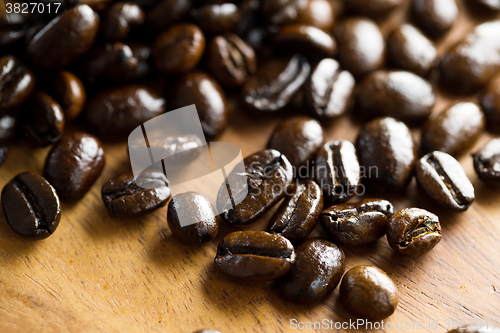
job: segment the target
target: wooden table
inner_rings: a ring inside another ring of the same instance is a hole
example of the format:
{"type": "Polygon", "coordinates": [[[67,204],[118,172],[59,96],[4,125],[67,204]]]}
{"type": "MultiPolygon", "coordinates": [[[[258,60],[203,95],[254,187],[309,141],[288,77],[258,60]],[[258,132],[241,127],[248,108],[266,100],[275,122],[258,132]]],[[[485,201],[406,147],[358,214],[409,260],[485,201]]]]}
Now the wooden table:
{"type": "MultiPolygon", "coordinates": [[[[229,280],[216,271],[213,262],[217,243],[227,234],[235,229],[223,224],[215,241],[196,247],[188,247],[175,240],[166,223],[166,208],[140,219],[128,220],[113,219],[108,216],[100,197],[101,186],[108,179],[127,169],[128,163],[125,144],[105,144],[106,166],[102,175],[90,192],[79,203],[72,205],[63,204],[63,215],[59,228],[50,238],[40,241],[25,240],[12,232],[6,223],[4,215],[0,213],[0,332],[102,332],[192,332],[199,329],[211,328],[226,332],[289,332],[299,323],[317,322],[333,324],[332,330],[316,326],[315,332],[351,331],[351,328],[335,330],[335,322],[356,321],[338,301],[338,289],[316,306],[302,306],[283,300],[271,285],[245,285],[229,280]]],[[[446,332],[453,320],[460,325],[471,319],[492,325],[500,316],[500,189],[491,188],[479,181],[472,168],[472,158],[467,154],[459,158],[476,190],[476,201],[466,213],[451,213],[439,209],[417,189],[414,180],[403,195],[389,197],[398,209],[413,206],[429,209],[439,215],[443,228],[443,240],[429,255],[415,259],[399,256],[392,251],[384,237],[372,245],[345,249],[348,268],[362,264],[375,265],[386,271],[395,281],[399,288],[400,302],[395,314],[388,319],[394,328],[379,330],[389,332],[446,332]]],[[[241,146],[244,156],[264,148],[273,128],[283,117],[270,116],[255,117],[234,106],[231,118],[231,125],[218,140],[233,142],[241,146]]],[[[2,187],[19,172],[32,171],[41,174],[48,149],[32,150],[22,144],[11,148],[7,161],[0,170],[0,183],[2,187]]],[[[327,139],[341,138],[354,140],[359,129],[347,116],[334,123],[326,125],[327,139]]],[[[460,20],[439,47],[440,54],[467,32],[480,20],[461,15],[460,20]]],[[[385,31],[401,21],[403,9],[381,23],[385,31]]],[[[454,98],[440,94],[435,110],[442,111],[454,98]]],[[[270,213],[248,229],[262,230],[270,217],[270,213]]],[[[492,136],[484,135],[472,151],[483,145],[492,136]]],[[[321,228],[316,228],[314,235],[323,235],[321,228]]]]}

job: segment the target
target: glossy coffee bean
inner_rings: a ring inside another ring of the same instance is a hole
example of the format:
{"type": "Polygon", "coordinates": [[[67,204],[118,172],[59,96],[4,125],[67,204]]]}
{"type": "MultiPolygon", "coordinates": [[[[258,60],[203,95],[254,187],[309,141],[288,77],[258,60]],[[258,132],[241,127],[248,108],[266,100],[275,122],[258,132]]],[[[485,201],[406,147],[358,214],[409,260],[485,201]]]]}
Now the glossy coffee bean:
{"type": "Polygon", "coordinates": [[[412,177],[412,173],[416,158],[416,151],[410,131],[404,123],[389,117],[373,119],[361,129],[356,142],[356,147],[361,166],[364,168],[365,178],[362,180],[373,190],[379,192],[401,190],[407,186],[412,177]]]}
{"type": "Polygon", "coordinates": [[[71,72],[63,70],[57,73],[52,79],[48,89],[49,93],[61,107],[63,111],[65,120],[66,122],[70,122],[78,117],[83,109],[86,99],[86,91],[80,79],[71,72]]]}
{"type": "Polygon", "coordinates": [[[200,60],[205,50],[206,41],[202,30],[196,25],[189,23],[180,23],[169,28],[157,36],[152,45],[152,56],[155,64],[158,69],[163,72],[172,74],[186,72],[190,70],[196,66],[200,60]]]}
{"type": "Polygon", "coordinates": [[[323,208],[323,197],[320,187],[313,181],[309,180],[295,184],[288,188],[286,197],[270,220],[267,227],[267,231],[279,234],[287,238],[292,242],[296,242],[304,239],[312,232],[317,223],[317,220],[323,208]]]}
{"type": "Polygon", "coordinates": [[[276,127],[267,144],[267,148],[277,150],[285,155],[290,162],[299,172],[304,167],[309,168],[318,150],[323,142],[323,129],[319,122],[307,116],[296,116],[283,121],[276,127]]]}
{"type": "Polygon", "coordinates": [[[248,107],[259,111],[272,112],[280,110],[287,106],[297,94],[309,75],[311,67],[305,58],[300,55],[296,55],[290,58],[273,58],[260,65],[255,75],[251,76],[243,86],[243,100],[248,107]]]}
{"type": "Polygon", "coordinates": [[[474,167],[478,177],[486,183],[500,183],[500,137],[492,140],[478,151],[478,152],[472,155],[474,162],[474,167]]]}
{"type": "Polygon", "coordinates": [[[144,122],[158,116],[166,111],[166,104],[164,99],[152,91],[142,86],[135,85],[125,86],[126,87],[115,88],[102,92],[93,98],[88,102],[84,111],[84,115],[89,128],[101,138],[107,140],[119,140],[126,139],[132,130],[139,126],[144,122]]]}
{"type": "MultiPolygon", "coordinates": [[[[248,193],[242,201],[234,207],[232,205],[232,199],[227,197],[226,185],[222,187],[217,200],[218,211],[223,211],[222,216],[226,221],[232,224],[248,224],[254,222],[266,213],[286,195],[286,189],[291,183],[294,177],[292,167],[285,155],[275,150],[270,149],[261,151],[249,156],[244,159],[245,171],[244,175],[234,171],[228,176],[228,184],[236,184],[242,181],[240,177],[245,177],[248,185],[248,193]]],[[[236,188],[231,188],[231,194],[232,198],[240,198],[242,189],[236,188]]]]}
{"type": "Polygon", "coordinates": [[[388,224],[388,219],[393,215],[394,211],[393,205],[389,201],[381,199],[366,199],[357,203],[347,203],[334,205],[324,210],[321,214],[319,220],[324,230],[336,243],[350,246],[354,246],[371,243],[382,237],[386,232],[386,228],[388,224]]]}
{"type": "Polygon", "coordinates": [[[354,145],[350,142],[346,140],[334,140],[326,143],[318,150],[315,162],[315,177],[316,181],[320,186],[325,197],[330,203],[347,201],[361,190],[361,170],[354,145]]]}
{"type": "Polygon", "coordinates": [[[225,3],[221,4],[209,4],[196,8],[191,11],[191,16],[194,21],[203,31],[207,33],[220,34],[233,32],[236,29],[237,25],[241,18],[240,13],[237,6],[232,3],[225,3]]]}
{"type": "Polygon", "coordinates": [[[468,94],[472,93],[485,86],[500,69],[500,56],[484,57],[485,54],[500,54],[500,40],[497,35],[500,35],[500,20],[483,23],[479,25],[460,42],[454,45],[442,59],[440,65],[441,81],[449,87],[456,93],[468,94]]]}
{"type": "Polygon", "coordinates": [[[437,52],[434,43],[422,34],[422,32],[413,26],[408,24],[403,24],[389,35],[387,48],[388,56],[390,64],[396,68],[412,72],[423,77],[426,77],[437,62],[437,52]]]}
{"type": "Polygon", "coordinates": [[[480,97],[480,103],[486,117],[487,122],[487,128],[494,132],[500,132],[500,78],[491,81],[480,97]]]}
{"type": "Polygon", "coordinates": [[[217,137],[223,132],[227,125],[228,119],[228,108],[225,94],[221,87],[212,77],[205,73],[200,71],[195,71],[184,75],[177,80],[172,88],[171,95],[169,102],[173,110],[193,104],[195,104],[198,112],[204,134],[210,139],[217,137]]]}
{"type": "Polygon", "coordinates": [[[90,189],[100,175],[105,165],[104,152],[101,144],[94,136],[80,132],[74,132],[65,135],[55,144],[51,148],[46,159],[44,169],[44,176],[55,189],[62,201],[73,202],[80,200],[90,189]]]}
{"type": "Polygon", "coordinates": [[[407,208],[395,213],[389,222],[387,229],[387,239],[389,244],[393,250],[400,254],[415,257],[423,255],[427,253],[435,247],[440,241],[442,237],[441,232],[441,227],[438,216],[423,209],[415,208],[407,208]]]}
{"type": "Polygon", "coordinates": [[[333,27],[335,20],[335,14],[333,5],[331,1],[327,0],[309,0],[305,9],[296,22],[301,24],[314,26],[325,31],[331,31],[333,27]]]}
{"type": "Polygon", "coordinates": [[[59,140],[63,133],[65,123],[64,114],[59,104],[48,95],[41,92],[35,92],[24,107],[23,113],[24,131],[25,135],[33,145],[43,147],[47,146],[59,140]]]}
{"type": "Polygon", "coordinates": [[[382,16],[387,14],[398,7],[403,3],[403,0],[344,0],[343,2],[347,9],[352,12],[356,13],[363,16],[373,17],[377,17],[382,16]]]}
{"type": "Polygon", "coordinates": [[[24,237],[39,239],[43,239],[48,237],[54,233],[59,223],[61,216],[61,209],[59,199],[53,187],[42,177],[33,173],[27,172],[16,175],[10,182],[6,184],[2,191],[1,198],[2,205],[7,222],[13,231],[24,237]]]}
{"type": "Polygon", "coordinates": [[[141,7],[136,4],[129,2],[116,2],[108,8],[107,12],[104,14],[104,18],[102,22],[101,30],[104,38],[108,40],[116,41],[125,39],[132,28],[143,24],[145,20],[145,14],[141,7]]]}
{"type": "Polygon", "coordinates": [[[472,146],[482,133],[485,127],[485,117],[479,106],[473,103],[462,102],[452,106],[444,111],[431,117],[424,125],[422,129],[421,148],[422,152],[427,153],[437,150],[445,152],[455,156],[464,153],[468,148],[472,146]]]}
{"type": "Polygon", "coordinates": [[[392,315],[396,309],[399,299],[397,287],[391,278],[383,271],[377,267],[369,266],[357,266],[349,270],[344,276],[340,288],[340,302],[348,309],[350,313],[358,317],[367,319],[376,320],[384,319],[392,315]]]}
{"type": "Polygon", "coordinates": [[[404,71],[386,71],[382,70],[371,73],[362,80],[358,86],[355,95],[355,109],[363,117],[369,119],[384,116],[396,118],[408,124],[413,124],[420,123],[430,116],[436,100],[432,85],[426,80],[412,73],[404,71]]]}
{"type": "Polygon", "coordinates": [[[7,114],[0,116],[0,144],[4,144],[12,142],[15,139],[17,130],[17,125],[18,121],[17,118],[11,115],[7,114]]]}
{"type": "Polygon", "coordinates": [[[280,279],[276,281],[275,285],[287,299],[303,304],[314,304],[320,302],[336,288],[340,281],[345,270],[345,256],[342,250],[334,244],[326,240],[318,238],[312,238],[304,241],[296,247],[296,257],[295,262],[289,272],[280,279]]]}
{"type": "Polygon", "coordinates": [[[27,53],[31,60],[36,66],[48,68],[61,68],[69,64],[83,55],[90,49],[93,44],[99,28],[99,16],[88,5],[79,5],[74,8],[55,18],[33,36],[27,46],[27,53]]]}
{"type": "Polygon", "coordinates": [[[179,21],[185,17],[192,5],[192,0],[159,0],[161,1],[156,1],[154,5],[147,11],[146,16],[146,21],[148,25],[157,30],[165,28],[179,21]]]}
{"type": "Polygon", "coordinates": [[[331,57],[335,55],[337,51],[337,45],[333,37],[327,32],[315,27],[301,24],[289,24],[281,27],[273,37],[273,46],[275,46],[277,50],[286,50],[292,53],[299,52],[311,58],[317,58],[321,59],[327,57],[331,57]]]}
{"type": "Polygon", "coordinates": [[[466,211],[475,198],[474,188],[459,162],[449,154],[437,150],[422,157],[416,164],[415,169],[416,178],[419,185],[427,194],[430,198],[440,206],[458,211],[466,211]]]}
{"type": "Polygon", "coordinates": [[[19,107],[32,93],[35,86],[35,77],[33,72],[22,63],[16,56],[7,55],[0,58],[0,111],[12,109],[19,107]]]}
{"type": "Polygon", "coordinates": [[[214,261],[217,268],[226,275],[243,282],[266,282],[275,280],[281,277],[289,271],[293,264],[296,256],[293,246],[289,240],[277,234],[272,234],[262,231],[237,231],[226,236],[218,246],[217,250],[217,254],[214,261]]]}
{"type": "Polygon", "coordinates": [[[228,34],[221,36],[217,36],[212,39],[208,45],[206,53],[206,60],[207,66],[211,74],[225,87],[236,87],[241,85],[247,80],[250,75],[254,74],[257,68],[255,52],[252,47],[235,34],[228,34]]]}
{"type": "Polygon", "coordinates": [[[340,116],[346,113],[350,106],[355,84],[355,78],[347,71],[342,69],[337,61],[333,59],[326,58],[320,61],[313,69],[305,85],[305,95],[307,107],[311,115],[320,119],[332,119],[340,116]]]}
{"type": "Polygon", "coordinates": [[[8,147],[5,145],[4,144],[0,144],[0,166],[4,163],[8,152],[8,147]]]}
{"type": "Polygon", "coordinates": [[[495,12],[496,12],[500,11],[500,4],[498,1],[494,0],[471,0],[470,3],[475,5],[483,9],[489,10],[495,12]]]}
{"type": "Polygon", "coordinates": [[[305,11],[307,6],[308,0],[268,0],[264,1],[261,1],[261,10],[264,15],[271,23],[276,24],[283,24],[292,22],[299,18],[305,11]]]}
{"type": "Polygon", "coordinates": [[[449,31],[456,21],[459,12],[457,5],[456,0],[412,0],[411,7],[411,11],[415,20],[420,28],[428,35],[432,37],[438,37],[449,31]]]}

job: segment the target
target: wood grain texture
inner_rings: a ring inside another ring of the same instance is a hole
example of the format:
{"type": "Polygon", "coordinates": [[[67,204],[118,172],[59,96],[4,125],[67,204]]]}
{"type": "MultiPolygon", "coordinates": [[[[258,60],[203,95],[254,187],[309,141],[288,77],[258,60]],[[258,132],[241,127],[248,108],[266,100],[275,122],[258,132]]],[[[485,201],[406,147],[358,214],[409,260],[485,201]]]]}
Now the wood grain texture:
{"type": "MultiPolygon", "coordinates": [[[[0,332],[193,332],[207,327],[226,332],[292,332],[290,321],[296,319],[301,322],[344,321],[355,320],[338,301],[338,289],[316,306],[303,306],[284,301],[270,285],[245,285],[229,280],[218,272],[213,265],[216,247],[224,235],[236,229],[223,223],[218,237],[211,242],[197,247],[185,246],[174,239],[166,223],[166,207],[141,219],[123,220],[109,217],[101,200],[100,191],[104,181],[127,169],[128,163],[125,144],[106,144],[106,168],[90,192],[76,205],[63,205],[63,215],[59,228],[50,238],[40,241],[28,241],[14,234],[7,225],[4,215],[0,213],[0,332]]],[[[358,332],[447,332],[447,320],[463,320],[476,319],[489,322],[500,317],[500,190],[481,183],[474,172],[470,155],[466,154],[459,159],[476,188],[476,200],[466,213],[453,213],[440,210],[416,188],[414,179],[405,193],[389,196],[396,208],[419,207],[430,210],[439,215],[443,228],[443,241],[427,255],[416,259],[403,257],[394,253],[383,238],[371,245],[345,249],[348,269],[361,264],[375,265],[386,271],[395,281],[399,288],[400,302],[395,314],[388,319],[395,327],[391,330],[362,329],[358,332]],[[397,322],[409,325],[413,322],[423,322],[423,327],[395,328],[397,322]],[[430,327],[428,323],[436,321],[439,325],[430,327]]],[[[231,125],[219,140],[239,144],[245,156],[264,148],[273,129],[283,116],[254,116],[236,105],[232,108],[231,125]]],[[[41,174],[48,149],[33,150],[22,144],[11,148],[6,162],[0,170],[0,187],[20,172],[31,171],[41,174]]],[[[360,128],[348,116],[330,124],[325,124],[328,139],[340,138],[354,140],[360,128]]],[[[452,31],[439,45],[440,55],[481,20],[462,15],[452,31]]],[[[381,23],[385,32],[402,20],[403,8],[381,23]]],[[[434,111],[439,112],[457,98],[440,94],[434,111]]],[[[271,216],[271,212],[246,229],[262,230],[271,216]]],[[[472,150],[476,150],[492,137],[485,134],[472,150]]],[[[354,331],[317,328],[305,332],[354,331]]],[[[314,231],[314,236],[324,236],[320,227],[314,231]]],[[[418,141],[419,131],[413,130],[418,141]]]]}

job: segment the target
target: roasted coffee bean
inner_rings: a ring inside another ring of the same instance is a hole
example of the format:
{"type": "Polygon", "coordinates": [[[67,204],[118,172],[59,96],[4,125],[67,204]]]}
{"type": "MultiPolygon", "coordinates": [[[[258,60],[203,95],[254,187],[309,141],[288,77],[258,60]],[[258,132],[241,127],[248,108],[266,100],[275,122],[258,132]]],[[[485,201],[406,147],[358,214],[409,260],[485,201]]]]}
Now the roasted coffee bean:
{"type": "Polygon", "coordinates": [[[119,140],[126,139],[132,130],[139,126],[144,122],[158,116],[166,111],[166,104],[164,99],[152,91],[145,87],[136,85],[110,89],[100,93],[88,102],[84,111],[85,118],[89,128],[101,138],[107,140],[119,140]]]}
{"type": "Polygon", "coordinates": [[[345,270],[345,256],[342,250],[334,244],[326,240],[318,238],[314,238],[306,240],[297,246],[295,262],[290,271],[281,278],[276,281],[275,285],[287,299],[303,304],[314,304],[319,302],[332,292],[339,283],[345,270]]]}
{"type": "Polygon", "coordinates": [[[428,35],[435,38],[440,36],[449,31],[456,21],[458,14],[458,8],[455,0],[412,0],[411,5],[411,10],[414,18],[420,28],[428,35]]]}
{"type": "Polygon", "coordinates": [[[6,219],[12,230],[24,237],[39,239],[43,239],[48,237],[54,233],[59,223],[61,216],[61,209],[59,199],[53,187],[42,177],[33,173],[26,172],[17,175],[10,182],[6,184],[2,191],[1,200],[6,219]]]}
{"type": "Polygon", "coordinates": [[[347,201],[361,190],[361,174],[360,165],[356,154],[356,150],[353,144],[346,140],[334,140],[326,143],[318,150],[315,162],[315,177],[316,181],[320,186],[325,197],[330,203],[347,201]]]}
{"type": "Polygon", "coordinates": [[[179,21],[185,17],[192,5],[192,0],[159,0],[147,11],[146,18],[148,25],[155,29],[163,29],[179,21]]]}
{"type": "Polygon", "coordinates": [[[362,128],[356,142],[356,147],[361,166],[364,168],[365,177],[363,181],[373,190],[380,192],[399,190],[404,189],[411,180],[413,168],[416,160],[416,151],[410,131],[404,123],[389,117],[373,119],[362,128]]]}
{"type": "Polygon", "coordinates": [[[334,30],[334,36],[338,45],[338,52],[337,57],[342,67],[357,77],[362,76],[371,72],[382,68],[384,64],[386,55],[385,41],[381,32],[376,23],[369,19],[363,18],[348,18],[336,23],[334,30]]]}
{"type": "Polygon", "coordinates": [[[278,58],[270,59],[259,67],[256,74],[249,78],[243,87],[243,99],[246,104],[253,109],[260,111],[272,112],[280,110],[289,104],[296,95],[309,76],[311,67],[305,58],[300,55],[296,55],[290,58],[278,58]]]}
{"type": "Polygon", "coordinates": [[[309,181],[301,182],[293,185],[287,189],[287,195],[271,219],[267,227],[268,231],[277,233],[285,237],[291,241],[296,242],[304,239],[312,232],[317,223],[317,220],[323,208],[323,198],[320,187],[313,181],[309,181]]]}
{"type": "Polygon", "coordinates": [[[360,15],[365,16],[372,17],[376,18],[387,14],[398,7],[403,3],[403,0],[344,0],[343,2],[348,10],[360,15]]]}
{"type": "Polygon", "coordinates": [[[281,277],[289,271],[295,260],[295,251],[290,241],[282,236],[277,234],[272,234],[262,231],[237,231],[226,236],[218,246],[217,250],[217,254],[214,261],[217,268],[225,274],[243,282],[266,282],[275,280],[281,277]]]}
{"type": "Polygon", "coordinates": [[[228,34],[223,36],[217,36],[212,39],[208,45],[206,55],[206,60],[207,66],[213,76],[225,87],[236,87],[241,85],[247,80],[250,75],[254,74],[257,68],[256,61],[256,56],[253,48],[235,34],[228,34]]]}
{"type": "Polygon", "coordinates": [[[6,156],[8,152],[8,147],[3,144],[0,144],[0,166],[5,162],[6,156]]]}
{"type": "Polygon", "coordinates": [[[496,12],[500,11],[500,2],[496,0],[471,0],[468,2],[472,5],[475,5],[480,8],[483,9],[491,11],[496,12]]]}
{"type": "Polygon", "coordinates": [[[452,106],[446,110],[438,114],[434,115],[425,123],[422,129],[421,149],[423,153],[427,153],[437,150],[445,152],[455,156],[464,153],[468,148],[472,146],[482,133],[485,127],[485,117],[479,106],[473,103],[462,102],[452,106]]]}
{"type": "Polygon", "coordinates": [[[49,93],[57,102],[61,107],[63,111],[65,120],[67,122],[71,121],[77,118],[83,109],[86,99],[86,91],[80,79],[71,72],[63,70],[57,73],[52,79],[48,89],[49,93]]]}
{"type": "Polygon", "coordinates": [[[215,238],[218,232],[218,224],[214,210],[208,199],[199,193],[190,192],[174,195],[168,206],[167,221],[172,234],[178,239],[188,245],[196,245],[204,242],[208,242],[215,238]]]}
{"type": "Polygon", "coordinates": [[[330,31],[333,29],[335,18],[334,8],[332,2],[328,0],[309,0],[305,10],[296,22],[302,24],[314,26],[325,31],[330,31]]]}
{"type": "Polygon", "coordinates": [[[322,60],[313,68],[312,72],[307,81],[305,87],[305,96],[308,109],[313,116],[320,119],[330,119],[338,117],[346,113],[350,106],[355,84],[354,78],[349,72],[342,69],[337,61],[333,59],[326,58],[322,60]]]}
{"type": "Polygon", "coordinates": [[[7,114],[0,116],[0,144],[3,144],[12,142],[16,136],[17,124],[17,118],[11,115],[7,114]]]}
{"type": "Polygon", "coordinates": [[[397,306],[399,298],[397,287],[391,278],[383,271],[377,267],[369,266],[357,266],[349,270],[344,276],[340,288],[339,298],[341,303],[346,306],[350,313],[358,317],[374,320],[379,320],[384,319],[393,314],[397,306]]]}
{"type": "Polygon", "coordinates": [[[152,57],[157,68],[161,71],[172,74],[186,72],[190,70],[196,66],[204,53],[206,41],[203,33],[199,27],[190,23],[180,23],[169,28],[157,36],[152,45],[152,57]]]}
{"type": "Polygon", "coordinates": [[[482,94],[480,98],[480,103],[486,117],[487,122],[486,123],[489,130],[496,132],[500,132],[500,78],[492,81],[490,83],[482,94]]]}
{"type": "Polygon", "coordinates": [[[296,116],[281,122],[275,129],[267,145],[267,148],[277,150],[285,155],[290,162],[299,172],[304,167],[308,169],[323,141],[323,129],[319,122],[307,116],[296,116]]]}
{"type": "Polygon", "coordinates": [[[500,184],[500,137],[492,140],[486,145],[480,149],[476,154],[472,154],[474,161],[474,167],[476,172],[480,179],[487,183],[491,182],[500,184]]]}
{"type": "Polygon", "coordinates": [[[290,24],[282,26],[278,32],[273,37],[273,45],[275,45],[278,50],[286,50],[292,53],[299,52],[311,58],[317,58],[321,59],[327,57],[331,57],[335,55],[337,51],[337,45],[334,39],[329,33],[315,27],[301,24],[290,24]]]}
{"type": "Polygon", "coordinates": [[[133,174],[129,172],[124,173],[104,183],[101,192],[103,201],[110,214],[115,217],[129,218],[140,216],[151,212],[166,205],[168,200],[171,198],[171,193],[168,180],[163,173],[146,171],[135,179],[133,174]]]}
{"type": "Polygon", "coordinates": [[[104,18],[102,22],[101,29],[104,38],[108,40],[116,41],[125,39],[133,27],[142,25],[145,20],[145,14],[141,7],[136,4],[128,2],[116,2],[110,7],[104,15],[104,18]]]}
{"type": "Polygon", "coordinates": [[[33,72],[28,68],[17,58],[11,55],[7,55],[0,58],[0,111],[13,109],[21,105],[32,93],[35,86],[35,77],[33,72]]]}
{"type": "Polygon", "coordinates": [[[33,63],[39,67],[54,68],[61,68],[69,64],[83,55],[92,47],[99,28],[99,16],[88,5],[79,5],[74,8],[55,18],[33,36],[27,46],[27,53],[33,63]]]}
{"type": "Polygon", "coordinates": [[[48,95],[42,92],[35,92],[25,106],[23,112],[24,132],[27,138],[36,146],[45,147],[59,140],[63,132],[65,123],[64,114],[59,104],[48,95]]]}
{"type": "Polygon", "coordinates": [[[347,203],[334,205],[324,210],[320,215],[319,221],[325,231],[336,243],[351,246],[355,246],[370,243],[380,238],[385,234],[388,220],[394,212],[392,204],[388,201],[380,199],[366,199],[357,203],[347,203]]]}
{"type": "Polygon", "coordinates": [[[404,71],[388,71],[382,70],[371,73],[363,79],[356,89],[355,98],[355,110],[366,119],[371,119],[377,117],[386,116],[396,118],[408,124],[415,124],[420,123],[430,116],[436,100],[432,85],[426,80],[412,73],[404,71]]]}
{"type": "Polygon", "coordinates": [[[437,62],[437,52],[434,43],[422,34],[422,32],[413,26],[408,24],[404,24],[395,30],[389,35],[387,49],[389,61],[391,65],[397,68],[415,73],[423,77],[426,77],[437,62]]]}
{"type": "Polygon", "coordinates": [[[74,132],[65,135],[55,144],[51,148],[46,159],[44,169],[44,176],[55,189],[62,201],[73,202],[80,200],[90,189],[101,173],[105,165],[104,152],[101,143],[94,136],[80,132],[74,132]]]}
{"type": "Polygon", "coordinates": [[[248,193],[242,201],[234,207],[232,206],[233,198],[241,198],[244,188],[229,188],[231,198],[227,197],[226,184],[222,186],[217,199],[217,203],[218,211],[223,211],[222,216],[226,221],[232,224],[248,224],[254,222],[268,211],[286,195],[286,190],[293,180],[293,169],[290,163],[286,157],[278,151],[270,149],[261,151],[249,156],[244,159],[245,173],[241,175],[237,170],[233,170],[228,177],[228,184],[235,184],[241,183],[241,177],[245,177],[248,185],[248,193]]]}
{"type": "Polygon", "coordinates": [[[395,213],[389,222],[387,229],[387,239],[389,244],[393,250],[400,254],[415,257],[420,256],[427,253],[435,247],[441,240],[441,227],[438,216],[423,209],[415,208],[407,208],[395,213]]]}
{"type": "Polygon", "coordinates": [[[441,81],[451,88],[457,93],[467,94],[472,93],[485,86],[500,69],[500,56],[484,56],[485,54],[496,55],[500,54],[500,40],[498,37],[500,34],[500,20],[483,23],[479,25],[460,42],[454,45],[442,59],[440,65],[441,81]]]}
{"type": "Polygon", "coordinates": [[[274,24],[280,24],[289,23],[294,21],[300,17],[305,11],[307,6],[308,0],[267,0],[265,1],[261,1],[261,9],[262,13],[266,16],[269,21],[274,24]]]}
{"type": "Polygon", "coordinates": [[[416,178],[419,185],[438,205],[458,211],[466,211],[475,198],[474,188],[459,162],[449,154],[437,150],[422,157],[416,164],[415,169],[416,178]]]}
{"type": "Polygon", "coordinates": [[[130,43],[129,46],[131,48],[133,56],[137,59],[137,65],[134,71],[128,72],[124,80],[129,81],[137,80],[143,78],[151,73],[151,69],[152,65],[150,61],[151,49],[148,45],[140,43],[130,43]]]}
{"type": "Polygon", "coordinates": [[[212,77],[205,73],[200,71],[195,71],[184,75],[178,79],[172,89],[171,96],[169,102],[173,110],[190,105],[195,103],[198,113],[204,134],[210,139],[217,137],[223,132],[227,125],[228,121],[228,108],[225,94],[221,87],[212,77]]]}
{"type": "Polygon", "coordinates": [[[233,32],[241,18],[240,13],[237,6],[232,3],[224,3],[222,4],[212,4],[206,5],[196,8],[191,11],[191,16],[194,21],[203,31],[207,33],[220,34],[233,32]]]}

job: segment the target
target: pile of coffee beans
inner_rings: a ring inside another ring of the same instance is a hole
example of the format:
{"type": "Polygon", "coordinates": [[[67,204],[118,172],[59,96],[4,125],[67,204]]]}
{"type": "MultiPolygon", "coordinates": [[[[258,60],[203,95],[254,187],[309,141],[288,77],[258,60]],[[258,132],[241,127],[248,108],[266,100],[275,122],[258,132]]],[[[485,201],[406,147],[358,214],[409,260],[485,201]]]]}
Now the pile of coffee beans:
{"type": "MultiPolygon", "coordinates": [[[[452,29],[461,7],[453,0],[411,0],[407,21],[392,31],[386,40],[376,21],[404,5],[404,0],[345,0],[340,5],[329,0],[241,0],[237,1],[165,0],[138,1],[86,0],[64,2],[59,15],[14,15],[0,26],[0,165],[9,158],[8,147],[23,138],[32,148],[51,146],[41,175],[25,172],[18,174],[2,190],[1,201],[8,225],[21,236],[42,240],[55,232],[62,215],[60,202],[79,202],[92,187],[105,167],[105,154],[102,142],[125,141],[132,130],[149,120],[170,110],[195,104],[206,139],[215,140],[230,122],[230,100],[246,112],[263,117],[284,116],[297,109],[303,114],[288,116],[276,127],[265,148],[243,159],[249,192],[236,207],[232,205],[239,192],[221,190],[216,204],[225,223],[236,227],[253,223],[276,207],[265,231],[236,231],[224,236],[218,247],[214,265],[224,274],[243,283],[272,283],[286,299],[305,304],[319,303],[340,284],[340,301],[355,316],[375,320],[383,319],[395,312],[398,302],[397,286],[385,272],[373,266],[356,266],[345,273],[347,265],[342,247],[354,247],[374,242],[385,235],[389,246],[402,256],[421,256],[432,250],[443,237],[438,215],[415,206],[397,211],[383,196],[404,190],[415,176],[420,189],[438,206],[451,211],[467,211],[475,197],[473,185],[456,159],[470,148],[486,130],[500,131],[500,80],[494,77],[500,70],[500,5],[488,0],[469,1],[468,7],[489,13],[491,19],[480,24],[439,58],[434,42],[452,29]],[[327,125],[348,113],[363,124],[355,142],[339,138],[326,142],[327,125]],[[441,112],[433,112],[438,86],[464,97],[441,112]],[[327,239],[309,237],[319,222],[327,239]],[[415,140],[410,129],[421,126],[421,141],[415,140]],[[478,104],[469,101],[470,94],[481,93],[478,104]],[[375,194],[375,198],[356,199],[366,192],[375,194]]],[[[168,205],[167,222],[173,235],[188,246],[211,241],[217,236],[221,222],[208,199],[193,191],[171,196],[168,179],[163,173],[145,172],[135,180],[130,170],[103,183],[101,200],[113,218],[135,218],[168,205]],[[195,219],[198,223],[182,226],[185,219],[195,219]]],[[[170,155],[183,152],[183,158],[177,161],[179,168],[197,159],[202,140],[194,136],[164,137],[150,137],[149,145],[170,155]]],[[[494,139],[472,157],[479,178],[489,184],[500,184],[500,139],[494,139]]],[[[235,170],[227,178],[243,176],[235,170]]]]}

